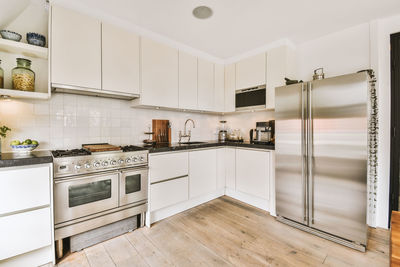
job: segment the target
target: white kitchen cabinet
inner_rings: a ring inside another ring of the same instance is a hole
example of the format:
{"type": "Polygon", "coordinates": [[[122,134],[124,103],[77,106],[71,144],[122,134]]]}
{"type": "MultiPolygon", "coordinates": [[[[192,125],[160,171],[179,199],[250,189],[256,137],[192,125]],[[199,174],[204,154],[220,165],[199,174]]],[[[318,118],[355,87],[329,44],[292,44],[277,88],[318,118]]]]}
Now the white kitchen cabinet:
{"type": "Polygon", "coordinates": [[[236,69],[235,64],[230,64],[225,66],[225,85],[224,83],[225,91],[224,104],[225,112],[234,112],[235,110],[235,100],[236,80],[236,69]]]}
{"type": "Polygon", "coordinates": [[[172,152],[174,153],[157,154],[153,154],[149,155],[149,177],[150,183],[158,182],[161,181],[182,176],[187,176],[189,172],[188,169],[189,165],[188,160],[189,160],[188,156],[188,152],[172,152]]]}
{"type": "Polygon", "coordinates": [[[140,76],[140,59],[139,36],[133,33],[107,23],[102,23],[102,89],[105,90],[130,94],[139,94],[140,92],[139,82],[140,76]]]}
{"type": "Polygon", "coordinates": [[[189,198],[193,198],[201,196],[215,191],[217,187],[217,154],[216,149],[210,149],[206,150],[201,150],[189,152],[189,198]]]}
{"type": "Polygon", "coordinates": [[[98,19],[79,13],[75,11],[54,5],[52,6],[51,39],[51,82],[53,86],[58,85],[89,88],[92,89],[101,89],[101,23],[98,19]]]}
{"type": "Polygon", "coordinates": [[[224,65],[220,64],[215,64],[214,67],[214,111],[219,112],[224,112],[225,100],[224,102],[225,97],[224,78],[224,65]]]}
{"type": "Polygon", "coordinates": [[[142,36],[141,41],[141,96],[138,103],[134,101],[134,105],[137,104],[147,106],[156,106],[161,107],[176,108],[179,106],[178,75],[178,50],[168,46],[149,39],[142,36]]]}
{"type": "Polygon", "coordinates": [[[284,77],[291,77],[292,73],[291,69],[293,65],[292,53],[291,49],[286,46],[282,46],[280,47],[274,48],[268,51],[267,56],[267,67],[266,90],[266,109],[275,109],[275,87],[284,86],[285,82],[284,77]]]}
{"type": "Polygon", "coordinates": [[[233,148],[227,147],[225,153],[225,174],[226,188],[233,190],[236,190],[236,148],[233,148]]]}
{"type": "MultiPolygon", "coordinates": [[[[0,239],[0,265],[2,260],[47,246],[52,245],[52,231],[51,212],[49,207],[40,209],[16,214],[8,216],[0,217],[0,229],[2,229],[2,235],[0,239]]],[[[47,262],[52,261],[49,258],[47,262]]]]}
{"type": "Polygon", "coordinates": [[[179,109],[197,109],[197,85],[198,87],[197,80],[197,57],[191,55],[181,51],[179,51],[179,109]]]}
{"type": "Polygon", "coordinates": [[[212,62],[204,60],[199,58],[198,61],[198,109],[206,111],[214,111],[214,65],[212,62]]]}
{"type": "Polygon", "coordinates": [[[257,86],[262,85],[266,83],[266,53],[260,53],[260,54],[243,59],[236,63],[236,89],[243,89],[257,86]]]}
{"type": "Polygon", "coordinates": [[[188,200],[189,196],[188,195],[188,176],[175,179],[157,183],[151,184],[150,189],[150,207],[151,211],[159,210],[160,209],[188,200]]]}
{"type": "Polygon", "coordinates": [[[0,181],[2,185],[0,188],[0,204],[0,215],[21,211],[43,206],[50,205],[50,182],[50,170],[48,166],[39,166],[39,167],[11,169],[0,173],[1,176],[0,181]]]}
{"type": "Polygon", "coordinates": [[[236,190],[242,193],[246,193],[246,194],[264,199],[269,200],[270,167],[270,152],[246,149],[236,149],[236,190]]]}
{"type": "Polygon", "coordinates": [[[225,166],[225,162],[226,148],[220,148],[216,150],[217,152],[217,189],[224,189],[225,187],[225,172],[226,174],[225,166]]]}

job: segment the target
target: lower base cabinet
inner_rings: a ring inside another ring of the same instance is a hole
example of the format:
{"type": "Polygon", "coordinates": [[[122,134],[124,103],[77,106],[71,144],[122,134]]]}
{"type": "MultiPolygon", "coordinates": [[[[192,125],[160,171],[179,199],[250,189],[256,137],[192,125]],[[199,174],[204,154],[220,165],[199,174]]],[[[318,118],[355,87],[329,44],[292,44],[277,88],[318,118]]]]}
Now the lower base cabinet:
{"type": "Polygon", "coordinates": [[[189,197],[192,198],[198,197],[214,191],[217,189],[217,149],[211,149],[209,150],[201,150],[189,152],[189,197]]]}
{"type": "Polygon", "coordinates": [[[236,154],[236,190],[240,192],[268,200],[269,200],[270,180],[270,153],[263,151],[241,149],[237,149],[236,154]]]}
{"type": "Polygon", "coordinates": [[[151,189],[150,195],[151,211],[155,211],[187,200],[189,199],[188,188],[188,176],[184,177],[178,178],[157,183],[150,185],[150,191],[151,189]]]}

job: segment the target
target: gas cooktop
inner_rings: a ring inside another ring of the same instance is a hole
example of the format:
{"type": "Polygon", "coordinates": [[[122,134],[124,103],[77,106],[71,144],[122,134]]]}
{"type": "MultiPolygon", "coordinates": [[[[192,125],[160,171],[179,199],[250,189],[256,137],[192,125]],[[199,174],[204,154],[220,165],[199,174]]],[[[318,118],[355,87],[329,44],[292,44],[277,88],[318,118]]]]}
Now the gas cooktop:
{"type": "Polygon", "coordinates": [[[64,157],[81,156],[88,155],[92,154],[88,151],[84,149],[73,149],[71,150],[55,150],[51,151],[52,154],[54,158],[64,157]]]}

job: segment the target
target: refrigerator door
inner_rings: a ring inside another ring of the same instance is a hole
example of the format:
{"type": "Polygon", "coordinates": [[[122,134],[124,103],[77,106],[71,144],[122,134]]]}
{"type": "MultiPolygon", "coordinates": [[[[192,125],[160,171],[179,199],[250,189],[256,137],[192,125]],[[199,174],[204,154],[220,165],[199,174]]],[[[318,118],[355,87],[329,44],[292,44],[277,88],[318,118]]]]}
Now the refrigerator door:
{"type": "Polygon", "coordinates": [[[307,204],[306,165],[306,146],[305,142],[306,138],[305,134],[306,124],[304,119],[306,115],[307,85],[305,84],[297,84],[293,85],[275,88],[275,132],[276,139],[275,144],[276,166],[275,172],[276,202],[276,211],[278,215],[303,224],[308,224],[307,204]]]}
{"type": "Polygon", "coordinates": [[[366,219],[367,203],[367,134],[368,130],[367,107],[369,84],[367,73],[351,74],[309,83],[309,109],[310,117],[308,141],[309,145],[308,165],[309,177],[309,214],[311,227],[340,237],[366,245],[367,231],[366,219]]]}

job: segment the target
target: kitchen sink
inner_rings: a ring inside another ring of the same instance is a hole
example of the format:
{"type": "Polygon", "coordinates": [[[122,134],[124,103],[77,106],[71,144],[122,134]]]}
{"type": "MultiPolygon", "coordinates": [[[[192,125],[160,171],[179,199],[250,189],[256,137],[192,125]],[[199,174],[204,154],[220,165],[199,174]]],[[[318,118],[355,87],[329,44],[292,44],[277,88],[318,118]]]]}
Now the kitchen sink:
{"type": "Polygon", "coordinates": [[[191,142],[182,142],[179,144],[189,145],[200,144],[207,143],[205,142],[193,141],[191,142]]]}

